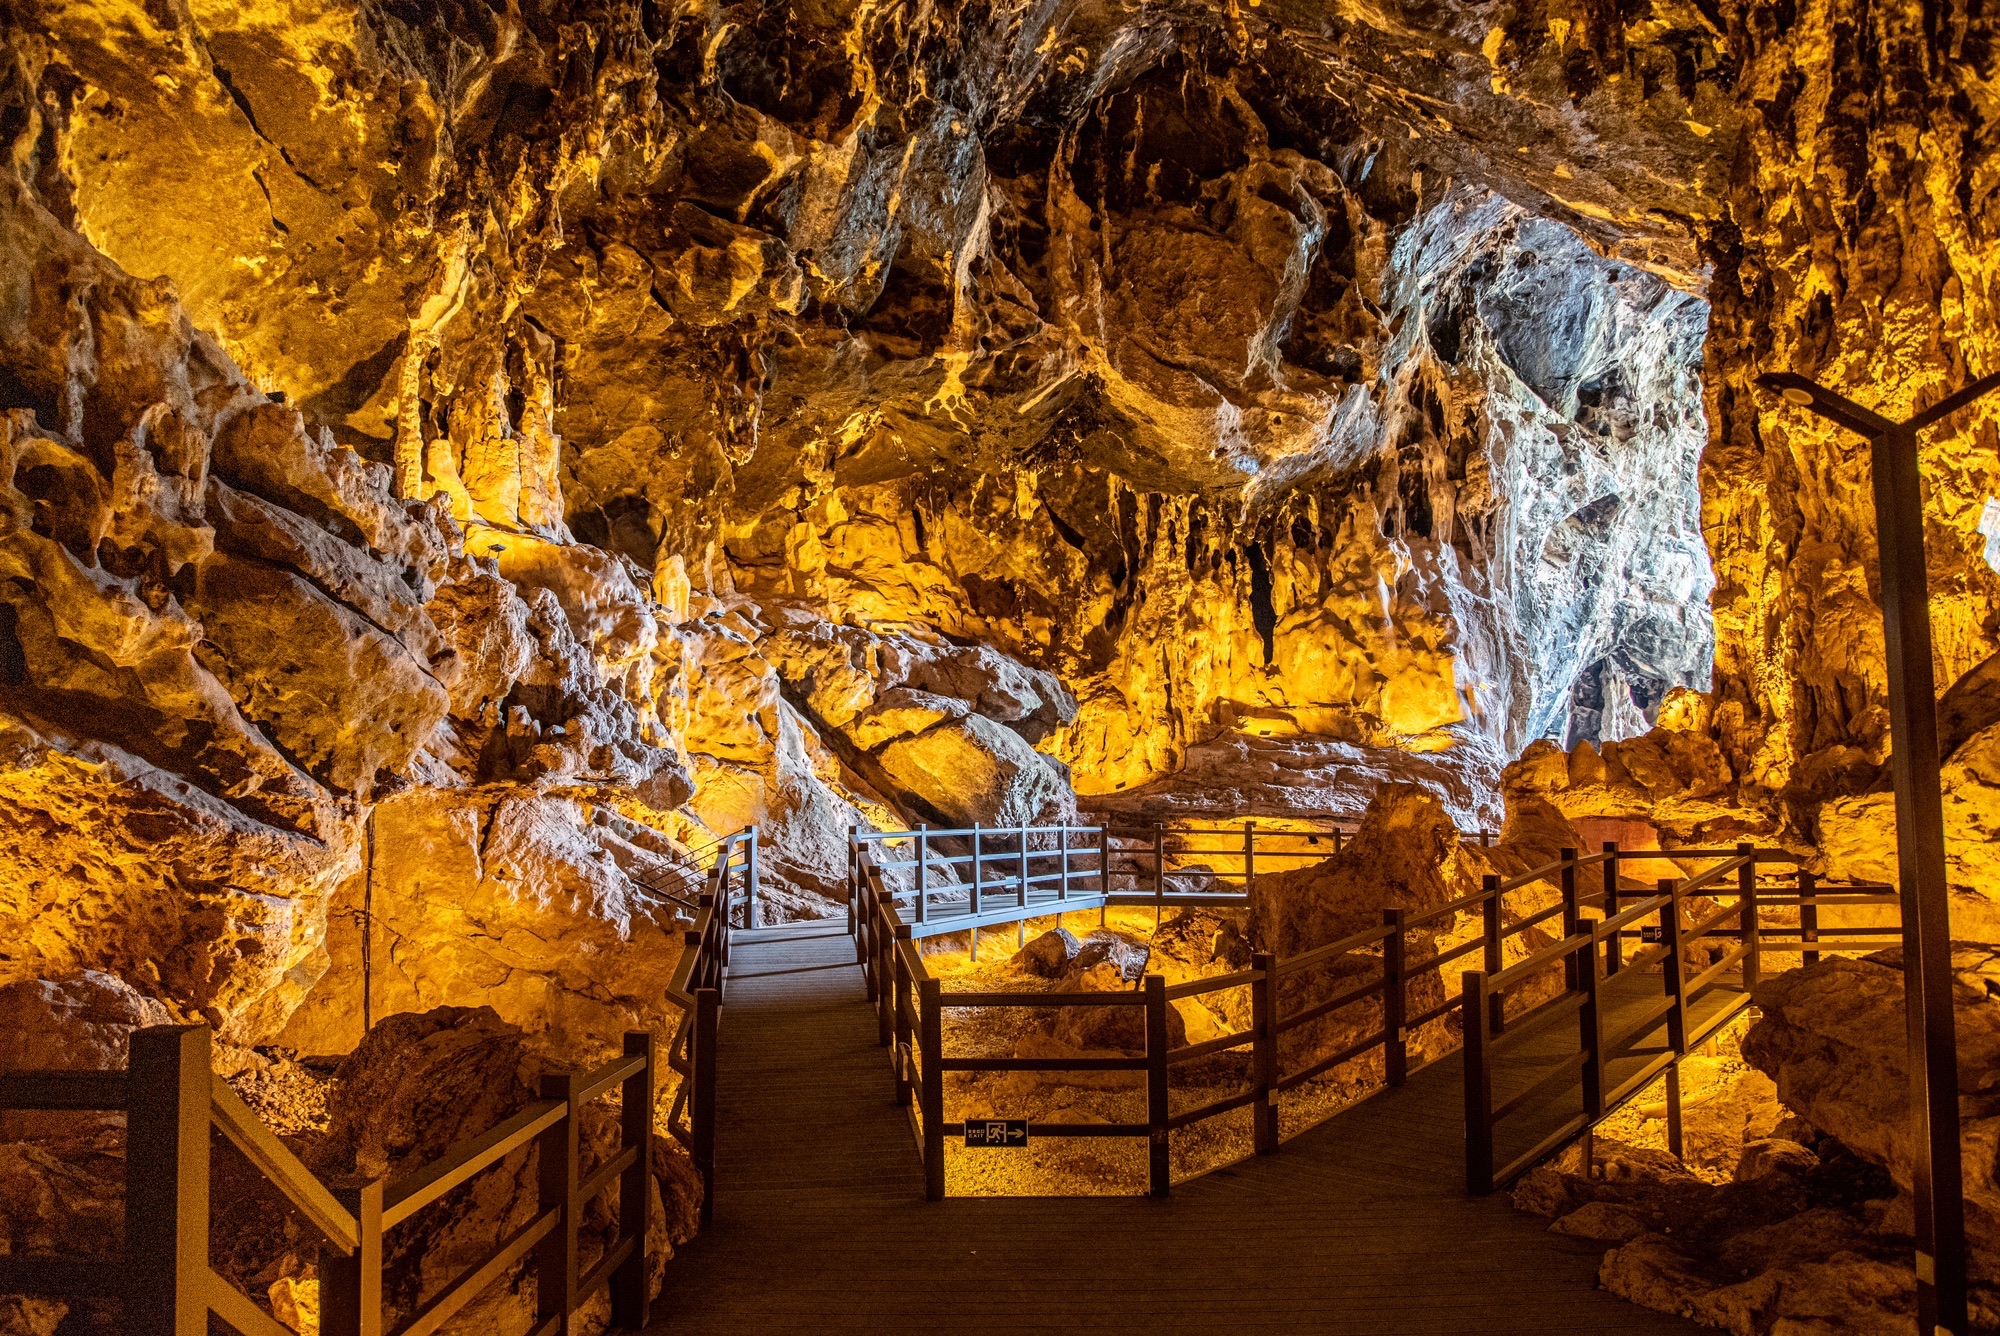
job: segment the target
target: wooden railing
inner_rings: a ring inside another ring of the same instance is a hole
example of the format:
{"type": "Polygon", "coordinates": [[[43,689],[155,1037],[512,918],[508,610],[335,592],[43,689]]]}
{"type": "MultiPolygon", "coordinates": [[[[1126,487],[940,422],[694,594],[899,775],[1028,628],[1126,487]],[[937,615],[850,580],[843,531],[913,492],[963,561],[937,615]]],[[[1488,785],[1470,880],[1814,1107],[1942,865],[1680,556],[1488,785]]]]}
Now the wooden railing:
{"type": "MultiPolygon", "coordinates": [[[[628,1032],[623,1056],[589,1073],[543,1076],[538,1099],[484,1133],[454,1145],[435,1161],[398,1178],[323,1184],[211,1070],[211,1034],[206,1026],[164,1026],[133,1032],[126,1071],[28,1071],[0,1073],[0,1110],[121,1110],[127,1115],[125,1245],[121,1258],[0,1255],[0,1292],[121,1299],[126,1330],[137,1336],[206,1336],[211,1315],[242,1336],[291,1336],[288,1330],[209,1266],[209,1130],[219,1129],[319,1235],[320,1331],[326,1336],[391,1336],[383,1322],[383,1235],[530,1143],[538,1148],[539,1211],[396,1327],[392,1336],[428,1336],[523,1259],[534,1258],[538,1308],[532,1336],[568,1336],[572,1315],[601,1289],[610,1288],[613,1326],[637,1331],[649,1321],[645,1255],[657,1065],[653,1033],[628,1032]],[[618,1152],[585,1174],[578,1111],[616,1089],[622,1096],[618,1152]],[[619,1185],[618,1233],[588,1271],[581,1271],[578,1232],[584,1209],[615,1182],[619,1185]]],[[[668,1065],[681,1076],[666,1126],[689,1150],[703,1181],[702,1220],[709,1219],[713,1194],[716,1034],[734,906],[755,915],[755,829],[722,839],[668,994],[685,1012],[668,1050],[668,1065]]]]}
{"type": "MultiPolygon", "coordinates": [[[[850,923],[878,1021],[878,1041],[890,1049],[897,1101],[908,1109],[926,1173],[927,1197],[945,1196],[944,1140],[964,1133],[964,1120],[945,1120],[943,1078],[946,1072],[1144,1071],[1148,1115],[1143,1123],[1034,1124],[1036,1137],[1143,1137],[1149,1142],[1148,1192],[1165,1196],[1170,1184],[1169,1148],[1172,1131],[1246,1106],[1252,1110],[1252,1149],[1265,1155],[1278,1149],[1277,1095],[1380,1049],[1385,1086],[1401,1086],[1411,1073],[1410,1035],[1465,1008],[1464,980],[1484,990],[1476,1006],[1491,1037],[1543,1024],[1540,1011],[1510,1018],[1503,1014],[1509,995],[1557,967],[1565,944],[1574,956],[1586,906],[1610,909],[1591,930],[1615,963],[1626,939],[1639,937],[1658,897],[1621,901],[1616,870],[1622,861],[1723,858],[1681,895],[1696,894],[1742,864],[1739,850],[1620,851],[1615,843],[1586,858],[1573,850],[1510,879],[1487,875],[1479,890],[1419,914],[1398,907],[1382,911],[1382,923],[1292,957],[1255,954],[1248,969],[1171,985],[1151,974],[1132,992],[1083,993],[946,992],[921,959],[919,938],[968,928],[963,912],[913,923],[904,914],[925,904],[922,895],[889,887],[875,853],[888,837],[859,835],[851,845],[850,923]],[[947,1008],[1057,1008],[1074,1006],[1143,1008],[1145,1045],[1141,1055],[1032,1058],[945,1054],[942,1015],[947,1008]],[[1232,988],[1249,988],[1251,1028],[1177,1048],[1167,1045],[1166,1005],[1232,988]],[[1249,1089],[1176,1114],[1170,1107],[1170,1071],[1180,1064],[1243,1047],[1251,1050],[1249,1089]],[[1285,1071],[1280,1036],[1363,1003],[1380,1007],[1379,1025],[1342,1047],[1285,1071]],[[1288,1014],[1279,1004],[1282,981],[1356,956],[1380,961],[1362,980],[1288,1014]],[[1506,923],[1505,894],[1540,880],[1562,887],[1559,903],[1506,923]],[[1508,942],[1561,917],[1564,940],[1532,953],[1501,976],[1508,942]],[[1449,931],[1461,916],[1477,917],[1478,934],[1426,957],[1413,952],[1410,934],[1449,931]],[[1412,1013],[1412,984],[1434,975],[1440,1001],[1412,1013]],[[1446,967],[1476,953],[1485,969],[1467,972],[1455,993],[1446,967]],[[1603,888],[1584,896],[1576,890],[1579,869],[1603,867],[1603,888]]],[[[1800,905],[1801,925],[1752,933],[1751,950],[1801,950],[1812,960],[1823,950],[1873,949],[1878,943],[1818,940],[1819,905],[1877,905],[1893,900],[1882,887],[1825,888],[1802,872],[1793,895],[1752,896],[1764,906],[1800,905]]],[[[1081,880],[1088,890],[1024,904],[1009,880],[1001,904],[980,902],[979,927],[1097,908],[1154,904],[1144,892],[1107,890],[1101,861],[1081,880]]],[[[1046,847],[1027,856],[1057,858],[1069,839],[1063,828],[1029,828],[1023,842],[1046,847]]],[[[1181,893],[1167,903],[1244,904],[1243,894],[1181,893]]],[[[1475,1138],[1491,1146],[1490,1121],[1468,1138],[1468,1165],[1476,1163],[1475,1138]]],[[[1795,862],[1784,852],[1751,850],[1751,862],[1795,862]]],[[[1643,1087],[1626,1083],[1591,1121],[1643,1087]]],[[[1111,831],[1073,827],[1087,833],[1100,855],[1111,831]]],[[[1895,928],[1848,929],[1854,937],[1893,935],[1895,928]]],[[[1565,985],[1585,988],[1577,973],[1565,985]]]]}
{"type": "Polygon", "coordinates": [[[1900,904],[1894,888],[1881,884],[1826,885],[1801,868],[1787,885],[1759,882],[1759,865],[1797,862],[1793,856],[1744,843],[1727,850],[1619,851],[1614,844],[1584,858],[1566,850],[1557,868],[1562,900],[1537,918],[1562,917],[1562,939],[1503,969],[1490,953],[1486,968],[1464,973],[1459,999],[1463,1021],[1468,1190],[1482,1194],[1510,1181],[1665,1074],[1669,1150],[1681,1154],[1679,1061],[1744,1012],[1762,975],[1766,952],[1797,953],[1810,965],[1825,951],[1874,951],[1900,938],[1901,924],[1846,925],[1833,940],[1821,937],[1821,909],[1876,910],[1900,904]],[[1579,1023],[1575,1051],[1497,1106],[1493,1094],[1495,1066],[1508,1050],[1573,1015],[1579,1023]],[[1502,1122],[1575,1081],[1579,1108],[1519,1152],[1496,1164],[1496,1135],[1502,1122]],[[1610,1031],[1602,994],[1610,979],[1658,966],[1661,996],[1610,1031]],[[1616,869],[1627,862],[1705,857],[1719,860],[1693,877],[1660,879],[1653,894],[1620,894],[1616,869]],[[1507,995],[1561,970],[1562,992],[1512,1017],[1504,1014],[1507,995]],[[1590,894],[1579,891],[1578,874],[1593,865],[1601,869],[1602,886],[1590,894]],[[1713,994],[1718,1003],[1700,1023],[1690,1026],[1690,1011],[1713,994]],[[1638,1067],[1612,1082],[1612,1064],[1642,1058],[1638,1067]],[[1795,909],[1797,924],[1766,922],[1768,914],[1795,909]],[[1664,1043],[1651,1049],[1637,1046],[1664,1026],[1664,1043]],[[1641,949],[1626,959],[1623,947],[1627,938],[1637,938],[1641,949]]]}
{"type": "Polygon", "coordinates": [[[708,884],[697,906],[694,924],[686,931],[683,954],[668,989],[668,998],[682,1008],[682,1018],[667,1048],[667,1066],[681,1077],[665,1122],[670,1133],[687,1149],[704,1186],[699,1217],[704,1226],[712,1217],[714,1193],[715,1088],[718,1027],[730,952],[730,935],[740,903],[744,927],[758,923],[758,831],[752,827],[718,840],[715,861],[708,873],[708,884]]]}
{"type": "Polygon", "coordinates": [[[211,1069],[211,1034],[206,1026],[161,1026],[134,1031],[124,1072],[22,1072],[0,1075],[0,1108],[47,1110],[123,1110],[127,1116],[125,1246],[118,1260],[16,1255],[0,1257],[0,1293],[43,1293],[121,1299],[126,1330],[137,1336],[205,1336],[211,1315],[242,1336],[290,1336],[289,1330],[211,1268],[209,1256],[210,1127],[219,1129],[319,1235],[320,1331],[328,1336],[382,1336],[383,1233],[532,1142],[540,1154],[538,1213],[430,1298],[396,1330],[396,1336],[428,1336],[523,1258],[533,1256],[537,1279],[537,1336],[568,1332],[570,1315],[601,1288],[610,1286],[614,1324],[634,1330],[646,1325],[648,1302],[644,1260],[655,1067],[651,1032],[628,1033],[625,1056],[593,1072],[544,1076],[539,1098],[487,1133],[454,1146],[436,1161],[393,1181],[377,1178],[329,1187],[298,1160],[211,1069]],[[619,1152],[583,1178],[579,1147],[579,1109],[616,1088],[624,1099],[619,1152]],[[620,1192],[618,1236],[586,1274],[579,1271],[578,1230],[584,1207],[616,1181],[620,1192]]]}

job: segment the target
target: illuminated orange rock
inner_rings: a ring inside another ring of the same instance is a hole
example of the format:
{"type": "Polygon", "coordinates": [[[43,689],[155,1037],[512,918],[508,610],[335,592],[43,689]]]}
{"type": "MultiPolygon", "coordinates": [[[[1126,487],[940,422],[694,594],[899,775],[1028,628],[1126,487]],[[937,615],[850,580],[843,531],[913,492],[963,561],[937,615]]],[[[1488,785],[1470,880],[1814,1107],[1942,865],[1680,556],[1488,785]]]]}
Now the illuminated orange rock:
{"type": "MultiPolygon", "coordinates": [[[[1908,1050],[1899,948],[1860,959],[1829,958],[1767,980],[1755,993],[1761,1016],[1743,1040],[1744,1057],[1777,1082],[1779,1097],[1809,1123],[1890,1172],[1904,1195],[1910,1193],[1916,1152],[1910,1140],[1908,1050]]],[[[2000,1186],[1992,1175],[2000,1145],[2000,1007],[1992,983],[2000,977],[2000,958],[1992,948],[1966,945],[1954,950],[1952,965],[1960,1076],[1966,1224],[1974,1276],[1990,1285],[2000,1278],[2000,1186]]]]}
{"type": "Polygon", "coordinates": [[[360,1040],[365,1019],[476,1002],[553,1052],[580,1051],[634,1028],[670,1033],[682,1014],[665,998],[702,885],[701,877],[595,823],[577,801],[500,785],[458,790],[415,789],[377,804],[374,811],[373,863],[345,881],[329,906],[329,925],[318,978],[283,1030],[282,1043],[308,1054],[340,1054],[360,1040]],[[368,934],[365,984],[363,934],[368,934]]]}

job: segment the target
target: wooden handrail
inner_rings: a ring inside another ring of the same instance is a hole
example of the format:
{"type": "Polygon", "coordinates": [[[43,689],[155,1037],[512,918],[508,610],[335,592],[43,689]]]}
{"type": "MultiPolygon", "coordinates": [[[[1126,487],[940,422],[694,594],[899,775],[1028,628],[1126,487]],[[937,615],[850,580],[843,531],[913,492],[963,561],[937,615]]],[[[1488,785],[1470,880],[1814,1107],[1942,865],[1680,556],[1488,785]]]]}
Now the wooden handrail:
{"type": "Polygon", "coordinates": [[[215,1126],[320,1235],[321,1330],[328,1336],[381,1336],[383,1234],[510,1155],[538,1144],[542,1210],[413,1314],[396,1336],[426,1336],[532,1252],[537,1270],[538,1336],[562,1329],[598,1288],[612,1287],[612,1325],[634,1331],[647,1324],[646,1232],[657,1072],[664,1065],[684,1075],[667,1119],[670,1131],[689,1145],[704,1184],[703,1219],[712,1202],[716,1019],[733,907],[740,893],[747,922],[757,922],[755,829],[726,838],[668,995],[685,1013],[663,1056],[650,1032],[627,1033],[624,1054],[588,1073],[544,1078],[545,1096],[389,1185],[378,1179],[335,1191],[319,1180],[212,1070],[210,1036],[204,1026],[151,1027],[133,1032],[127,1071],[0,1072],[0,1109],[127,1109],[126,1255],[121,1265],[64,1257],[0,1258],[0,1282],[10,1292],[124,1299],[146,1332],[201,1330],[211,1313],[242,1334],[288,1336],[285,1329],[208,1266],[208,1129],[215,1126]],[[621,1095],[620,1149],[580,1179],[579,1111],[617,1088],[621,1095]],[[577,1275],[576,1259],[581,1207],[618,1182],[618,1234],[587,1273],[577,1275]]]}
{"type": "Polygon", "coordinates": [[[386,1229],[402,1222],[455,1188],[506,1157],[567,1115],[568,1105],[557,1100],[534,1101],[486,1132],[458,1144],[437,1159],[386,1186],[384,1197],[383,1224],[386,1229]]]}
{"type": "Polygon", "coordinates": [[[277,1139],[220,1076],[211,1074],[211,1119],[262,1176],[285,1196],[332,1247],[344,1254],[353,1252],[360,1244],[356,1220],[297,1157],[277,1139]]]}
{"type": "MultiPolygon", "coordinates": [[[[1694,941],[1717,935],[1733,945],[1691,978],[1678,968],[1669,971],[1670,995],[1642,1020],[1649,1031],[1667,1015],[1687,1045],[1686,1000],[1716,985],[1731,967],[1755,976],[1757,949],[1806,952],[1870,948],[1873,943],[1818,938],[1816,926],[1763,928],[1765,909],[1896,903],[1877,883],[1825,888],[1803,873],[1797,895],[1765,890],[1754,872],[1760,864],[1798,862],[1791,852],[1750,848],[1573,851],[1425,911],[1387,910],[1388,922],[1285,959],[1260,956],[1254,967],[1168,986],[1147,975],[1144,993],[944,993],[926,968],[912,938],[1114,905],[1245,904],[1247,897],[1206,892],[1164,895],[1157,879],[1165,858],[1202,852],[1186,840],[1163,848],[1155,826],[976,828],[980,837],[1060,836],[1027,856],[1058,861],[1065,871],[1045,878],[1076,886],[1068,866],[1079,857],[1093,864],[1100,885],[1090,896],[984,907],[977,917],[926,915],[936,885],[892,892],[883,879],[884,868],[975,864],[986,896],[1046,880],[983,870],[1025,862],[1020,848],[976,856],[927,853],[919,860],[877,862],[873,850],[902,837],[926,851],[930,841],[976,831],[856,832],[850,858],[851,918],[870,995],[881,1009],[880,1031],[924,1158],[928,1196],[943,1196],[942,1135],[963,1125],[943,1122],[941,1071],[1147,1069],[1149,1096],[1171,1066],[1247,1046],[1252,1050],[1253,1089],[1203,1107],[1119,1129],[1091,1124],[1087,1135],[1146,1135],[1155,1139],[1149,1180],[1158,1191],[1165,1172],[1162,1145],[1168,1133],[1233,1108],[1253,1106],[1259,1154],[1277,1148],[1274,1095],[1380,1047],[1390,1085],[1406,1079],[1409,1032],[1471,1005],[1465,987],[1416,1015],[1408,1012],[1408,981],[1484,950],[1489,968],[1464,975],[1477,982],[1481,1024],[1471,1026],[1467,1054],[1468,1182],[1480,1182],[1477,1128],[1484,1127],[1485,1179],[1492,1184],[1490,1123],[1524,1102],[1518,1098],[1496,1109],[1478,1090],[1483,1050],[1503,1036],[1511,1042],[1577,1016],[1583,1045],[1562,1070],[1583,1070],[1587,1110],[1536,1149],[1537,1157],[1630,1095],[1624,1085],[1605,1091],[1601,1055],[1625,1047],[1642,1032],[1605,1035],[1594,1002],[1599,956],[1610,973],[1670,960],[1694,941]],[[1080,1060],[943,1057],[938,1019],[944,1007],[1147,1007],[1155,1007],[1242,986],[1253,990],[1251,1028],[1138,1058],[1080,1060]],[[1386,1016],[1381,1029],[1295,1072],[1277,1071],[1276,1036],[1379,996],[1386,1016]],[[1290,1015],[1277,1014],[1274,989],[1279,978],[1380,946],[1380,974],[1290,1015]],[[1626,862],[1710,858],[1716,863],[1655,893],[1618,893],[1617,869],[1626,862]],[[1725,903],[1626,960],[1621,941],[1641,921],[1670,912],[1695,895],[1725,903]],[[1486,933],[1419,960],[1407,952],[1406,935],[1470,912],[1484,916],[1486,933]],[[1562,966],[1565,992],[1522,1015],[1503,1018],[1502,999],[1522,982],[1562,966]],[[1537,881],[1558,885],[1560,902],[1506,923],[1500,911],[1502,896],[1537,881]],[[1112,835],[1153,841],[1127,861],[1138,884],[1129,892],[1111,891],[1112,835]],[[1503,944],[1560,917],[1562,937],[1502,966],[1503,944]],[[1603,888],[1584,891],[1576,873],[1602,868],[1603,888]],[[1098,837],[1096,848],[1068,842],[1078,832],[1098,837]],[[918,913],[915,925],[904,920],[905,905],[918,913]]],[[[1289,855],[1257,846],[1255,825],[1213,852],[1244,858],[1243,882],[1254,882],[1253,860],[1289,855]]],[[[1533,1161],[1518,1159],[1496,1171],[1503,1179],[1533,1161]]],[[[1894,929],[1856,928],[1848,936],[1893,935],[1894,929]]],[[[1086,1135],[1037,1123],[1038,1135],[1086,1135]]]]}

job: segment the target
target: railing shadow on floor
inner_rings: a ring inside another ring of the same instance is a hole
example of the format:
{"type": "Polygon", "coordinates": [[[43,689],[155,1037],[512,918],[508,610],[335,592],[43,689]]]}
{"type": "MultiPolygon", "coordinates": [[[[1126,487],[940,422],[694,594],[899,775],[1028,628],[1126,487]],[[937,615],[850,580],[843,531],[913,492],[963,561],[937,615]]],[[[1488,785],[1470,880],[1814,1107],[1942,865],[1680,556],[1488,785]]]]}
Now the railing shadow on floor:
{"type": "MultiPolygon", "coordinates": [[[[1387,908],[1381,924],[1287,959],[1257,953],[1248,969],[1174,984],[1149,974],[1132,993],[946,992],[925,966],[919,944],[924,938],[967,932],[975,957],[979,930],[1015,925],[1020,941],[1031,919],[1112,907],[1245,906],[1247,893],[1165,891],[1161,828],[1139,828],[1154,836],[1152,867],[1120,870],[1112,826],[852,832],[849,925],[878,1020],[878,1041],[890,1049],[896,1099],[909,1113],[931,1200],[945,1197],[944,1139],[966,1134],[966,1122],[945,1120],[943,1077],[948,1072],[1145,1072],[1147,1117],[1141,1122],[1034,1124],[1037,1137],[1139,1137],[1148,1141],[1148,1193],[1168,1194],[1172,1132],[1240,1108],[1252,1109],[1252,1151],[1266,1155],[1278,1149],[1277,1096],[1377,1050],[1381,1052],[1384,1089],[1403,1085],[1411,1073],[1410,1037],[1419,1027],[1456,1016],[1474,1041],[1465,1051],[1467,1188],[1488,1193],[1629,1099],[1742,1011],[1765,951],[1800,952],[1809,963],[1822,951],[1877,950],[1899,926],[1846,927],[1846,939],[1820,940],[1819,910],[1895,905],[1894,889],[1876,884],[1829,887],[1801,869],[1787,884],[1759,887],[1758,866],[1797,863],[1786,851],[1752,848],[1623,851],[1614,842],[1587,856],[1571,849],[1514,877],[1485,876],[1480,890],[1421,913],[1387,908]],[[1078,1007],[1142,1008],[1145,1046],[1136,1056],[964,1057],[943,1052],[944,1009],[1078,1007]],[[1582,1017],[1576,1052],[1526,1091],[1493,1103],[1493,1072],[1505,1050],[1573,1015],[1582,1017]],[[1167,1005],[1232,988],[1249,988],[1251,1028],[1176,1048],[1168,1046],[1167,1005]],[[1170,1111],[1169,1075],[1175,1065],[1248,1047],[1249,1088],[1192,1110],[1170,1111]],[[1583,1114],[1495,1169],[1495,1128],[1579,1075],[1583,1114]],[[1379,1022],[1360,1040],[1282,1071],[1280,1036],[1364,1003],[1381,1008],[1379,1022]],[[1662,967],[1662,997],[1609,1034],[1598,991],[1606,974],[1662,967]],[[1279,1006],[1283,980],[1355,959],[1374,977],[1288,1013],[1279,1006]],[[1654,860],[1716,860],[1695,877],[1662,881],[1652,896],[1620,891],[1619,867],[1654,860]],[[1688,1010],[1739,965],[1745,992],[1689,1034],[1688,1010]],[[1607,1090],[1602,1075],[1665,1020],[1670,1031],[1665,1048],[1607,1090]],[[1559,886],[1558,903],[1505,923],[1505,896],[1538,881],[1559,886]],[[1478,919],[1477,934],[1442,951],[1413,958],[1410,934],[1449,931],[1462,915],[1478,919]],[[1559,919],[1560,939],[1506,966],[1508,942],[1559,919]],[[1430,976],[1442,1000],[1411,1013],[1411,984],[1430,976]],[[1452,992],[1445,967],[1476,953],[1482,968],[1465,972],[1452,992]],[[1726,939],[1732,944],[1688,975],[1689,958],[1726,939]],[[1600,868],[1601,886],[1580,892],[1579,873],[1600,868]],[[1767,914],[1796,909],[1796,923],[1766,922],[1767,914]],[[1628,939],[1649,946],[1628,962],[1622,957],[1628,939]],[[942,868],[961,880],[941,885],[933,877],[942,868]]],[[[1244,882],[1254,887],[1259,853],[1254,824],[1244,834],[1244,882]]]]}

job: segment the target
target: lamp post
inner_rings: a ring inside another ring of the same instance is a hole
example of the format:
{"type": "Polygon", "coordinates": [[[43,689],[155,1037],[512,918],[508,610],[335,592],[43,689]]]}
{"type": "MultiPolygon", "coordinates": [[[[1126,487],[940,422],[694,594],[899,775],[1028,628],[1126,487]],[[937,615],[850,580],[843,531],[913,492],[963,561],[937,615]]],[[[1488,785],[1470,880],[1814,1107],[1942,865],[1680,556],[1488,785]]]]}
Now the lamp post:
{"type": "Polygon", "coordinates": [[[1886,652],[1903,936],[1910,1074],[1920,1331],[1964,1336],[1968,1321],[1956,1044],[1940,768],[1918,447],[1919,433],[2000,386],[2000,373],[1977,380],[1903,423],[1896,423],[1797,374],[1760,375],[1758,384],[1867,440],[1870,445],[1886,652]]]}

